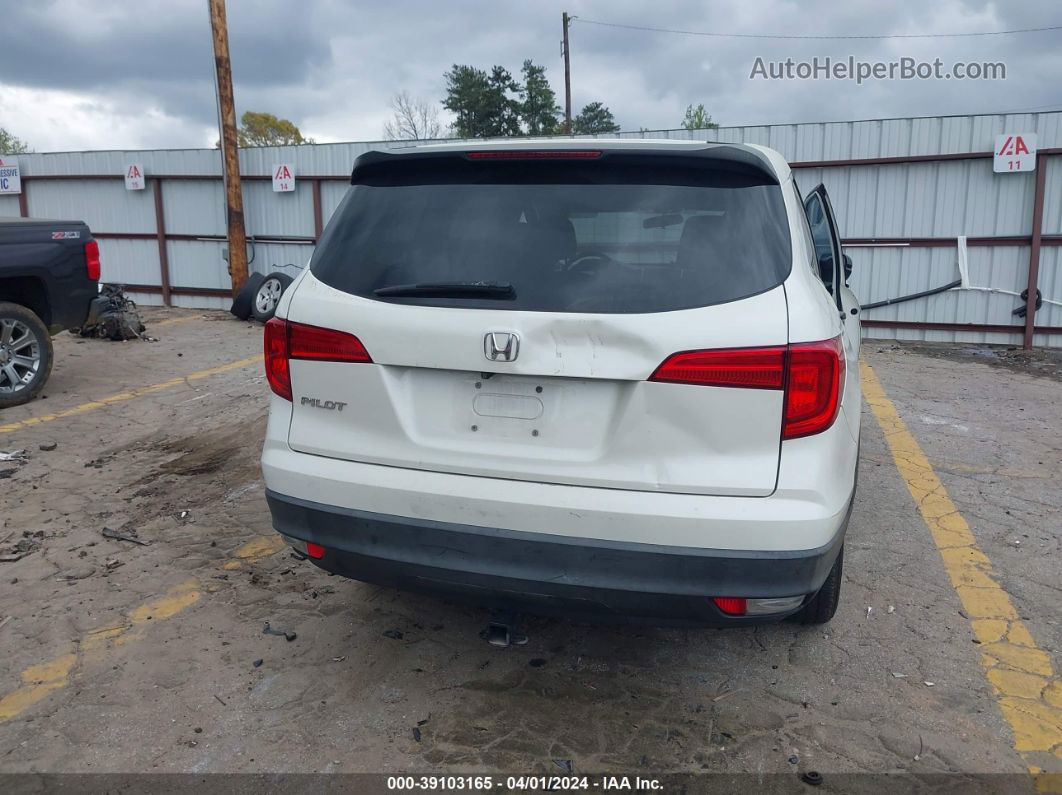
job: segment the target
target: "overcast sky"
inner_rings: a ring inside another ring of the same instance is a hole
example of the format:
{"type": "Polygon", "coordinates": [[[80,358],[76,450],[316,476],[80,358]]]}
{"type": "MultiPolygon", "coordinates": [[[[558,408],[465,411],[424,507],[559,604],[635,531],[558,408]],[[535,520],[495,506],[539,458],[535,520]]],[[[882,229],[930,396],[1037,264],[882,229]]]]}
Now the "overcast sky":
{"type": "MultiPolygon", "coordinates": [[[[518,3],[511,0],[389,0],[382,2],[327,0],[227,0],[237,109],[268,111],[296,122],[304,133],[321,141],[379,140],[392,94],[402,89],[436,103],[443,98],[443,74],[454,62],[486,68],[499,63],[516,73],[525,57],[543,64],[563,104],[563,66],[559,48],[562,9],[586,20],[710,32],[859,35],[979,32],[1062,24],[1062,5],[1055,0],[963,0],[883,2],[876,0],[538,0],[518,3]]],[[[573,106],[602,100],[625,130],[677,128],[688,103],[703,103],[718,123],[733,125],[1062,108],[1062,31],[970,38],[815,41],[718,38],[610,28],[578,20],[571,27],[573,106]],[[1006,81],[872,81],[859,87],[854,82],[749,80],[755,58],[808,60],[814,55],[872,60],[941,58],[948,69],[954,61],[1004,61],[1006,81]]],[[[0,46],[0,125],[41,151],[211,146],[218,136],[207,0],[0,0],[3,42],[0,46]]]]}

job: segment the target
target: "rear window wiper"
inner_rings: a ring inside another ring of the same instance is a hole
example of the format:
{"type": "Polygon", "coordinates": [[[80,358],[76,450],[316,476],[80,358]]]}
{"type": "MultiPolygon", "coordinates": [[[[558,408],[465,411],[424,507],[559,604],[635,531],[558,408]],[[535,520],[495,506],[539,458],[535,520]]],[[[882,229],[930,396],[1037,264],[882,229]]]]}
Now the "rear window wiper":
{"type": "Polygon", "coordinates": [[[497,300],[511,300],[516,298],[516,292],[511,284],[490,282],[424,282],[419,283],[392,285],[374,289],[374,295],[381,297],[414,297],[427,296],[461,298],[479,298],[497,300]]]}

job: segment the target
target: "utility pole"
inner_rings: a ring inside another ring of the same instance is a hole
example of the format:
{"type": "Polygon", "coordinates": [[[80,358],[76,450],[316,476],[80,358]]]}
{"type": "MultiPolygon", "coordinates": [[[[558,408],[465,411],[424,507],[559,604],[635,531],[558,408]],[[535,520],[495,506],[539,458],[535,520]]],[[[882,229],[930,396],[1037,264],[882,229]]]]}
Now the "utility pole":
{"type": "Polygon", "coordinates": [[[247,280],[248,272],[246,241],[238,152],[238,142],[231,66],[228,41],[225,0],[208,0],[215,61],[218,108],[224,184],[226,193],[229,260],[232,293],[234,298],[247,280]]]}
{"type": "Polygon", "coordinates": [[[571,84],[570,71],[570,62],[569,29],[571,18],[567,12],[562,12],[563,38],[564,75],[565,85],[565,133],[570,136],[572,132],[571,84]]]}

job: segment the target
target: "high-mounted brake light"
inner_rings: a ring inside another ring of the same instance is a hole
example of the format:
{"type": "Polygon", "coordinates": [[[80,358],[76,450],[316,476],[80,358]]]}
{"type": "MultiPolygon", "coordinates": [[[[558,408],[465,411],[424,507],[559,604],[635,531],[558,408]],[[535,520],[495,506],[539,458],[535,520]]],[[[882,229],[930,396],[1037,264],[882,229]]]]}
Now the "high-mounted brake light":
{"type": "Polygon", "coordinates": [[[706,386],[759,389],[785,390],[782,439],[794,439],[819,433],[831,427],[838,413],[845,375],[845,362],[842,341],[838,337],[826,341],[794,344],[784,347],[708,350],[676,353],[665,360],[650,377],[649,381],[706,386]]]}
{"type": "Polygon", "coordinates": [[[505,151],[476,151],[466,153],[466,158],[474,160],[537,160],[560,159],[592,159],[601,157],[602,153],[600,150],[507,150],[505,151]]]}
{"type": "Polygon", "coordinates": [[[84,244],[84,252],[86,263],[86,270],[88,278],[93,281],[99,281],[101,273],[101,262],[98,242],[94,240],[84,244]]]}
{"type": "Polygon", "coordinates": [[[371,358],[363,345],[356,336],[343,332],[273,318],[266,323],[264,338],[264,356],[266,376],[272,390],[283,399],[292,400],[290,360],[305,360],[352,363],[372,363],[371,358]]]}

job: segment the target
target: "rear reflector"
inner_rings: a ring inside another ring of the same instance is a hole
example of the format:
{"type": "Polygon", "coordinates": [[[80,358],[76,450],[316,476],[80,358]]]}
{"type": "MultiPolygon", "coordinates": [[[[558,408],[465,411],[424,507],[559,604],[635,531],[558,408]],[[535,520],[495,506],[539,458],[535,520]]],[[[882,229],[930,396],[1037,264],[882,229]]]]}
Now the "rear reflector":
{"type": "Polygon", "coordinates": [[[597,150],[537,150],[531,151],[509,150],[507,151],[479,151],[466,153],[466,158],[474,160],[533,160],[556,159],[592,159],[601,157],[602,152],[597,150]]]}
{"type": "Polygon", "coordinates": [[[276,394],[287,400],[293,400],[290,373],[290,360],[306,360],[351,363],[371,363],[371,358],[365,348],[356,336],[343,332],[297,323],[292,323],[279,318],[274,318],[266,323],[264,338],[264,356],[266,375],[271,388],[276,394]]]}
{"type": "Polygon", "coordinates": [[[90,241],[84,245],[84,251],[86,262],[86,269],[88,278],[93,281],[99,281],[101,273],[101,262],[98,242],[94,241],[90,241]]]}
{"type": "Polygon", "coordinates": [[[649,381],[692,385],[754,389],[785,390],[782,439],[794,439],[819,433],[831,427],[838,413],[845,375],[844,352],[840,336],[829,340],[775,347],[692,351],[677,353],[667,358],[650,376],[649,381]]]}
{"type": "Polygon", "coordinates": [[[838,337],[826,341],[791,345],[789,349],[788,373],[786,391],[785,417],[782,438],[791,439],[809,436],[826,430],[831,427],[838,413],[845,375],[845,362],[842,341],[838,337]]]}
{"type": "Polygon", "coordinates": [[[791,596],[793,597],[758,598],[717,597],[712,599],[720,611],[729,616],[746,616],[769,615],[795,611],[801,606],[804,600],[804,596],[791,596]]]}
{"type": "Polygon", "coordinates": [[[767,389],[782,389],[784,382],[785,347],[772,347],[766,348],[695,351],[674,354],[662,363],[650,377],[650,381],[699,385],[767,389]]]}
{"type": "Polygon", "coordinates": [[[747,600],[744,598],[728,597],[714,597],[713,601],[722,613],[732,616],[742,616],[746,614],[747,610],[747,600]]]}
{"type": "Polygon", "coordinates": [[[316,559],[322,559],[325,554],[325,547],[319,544],[312,542],[306,542],[306,554],[309,558],[316,559]]]}

